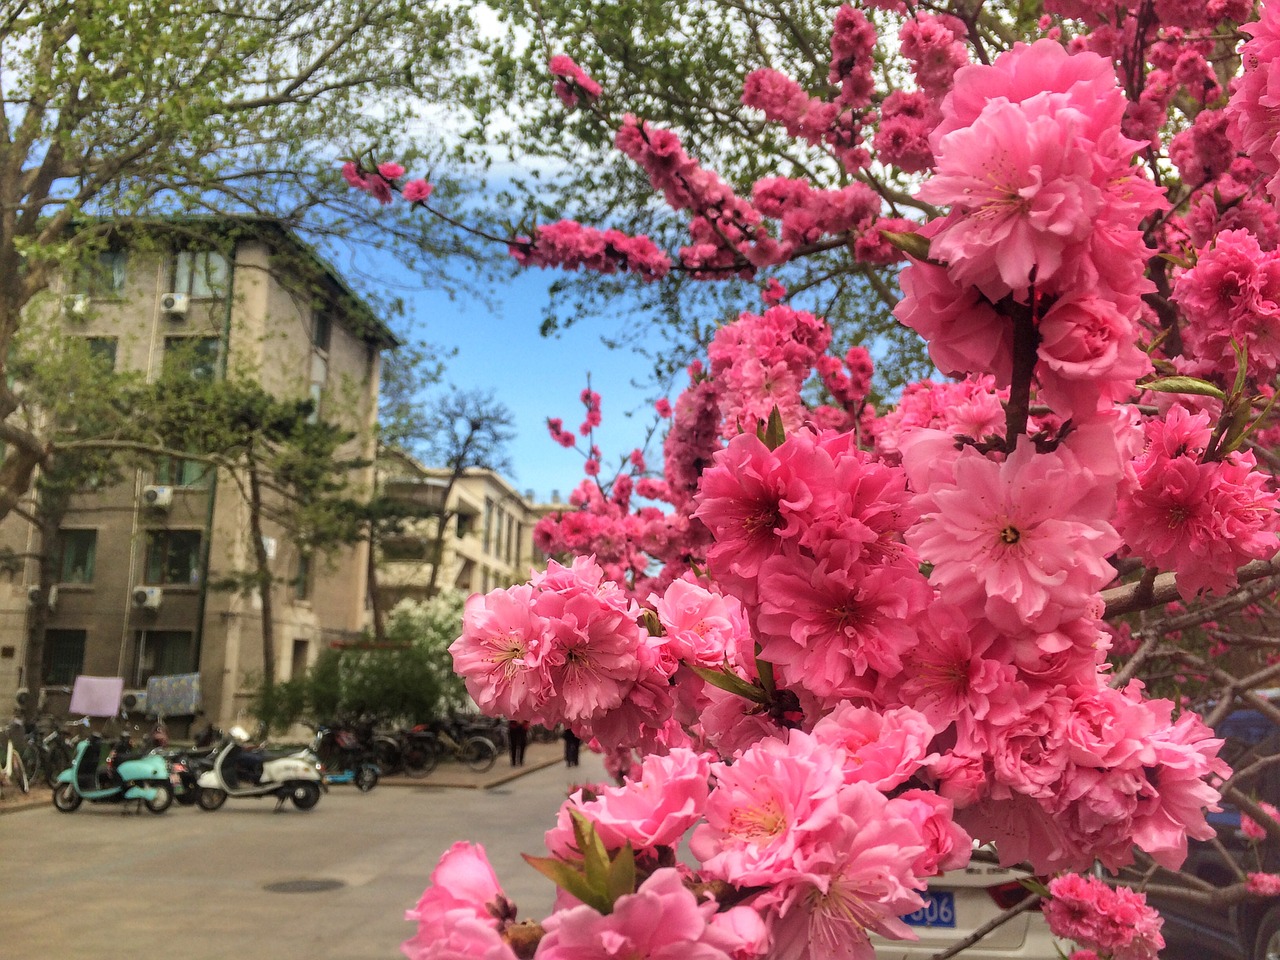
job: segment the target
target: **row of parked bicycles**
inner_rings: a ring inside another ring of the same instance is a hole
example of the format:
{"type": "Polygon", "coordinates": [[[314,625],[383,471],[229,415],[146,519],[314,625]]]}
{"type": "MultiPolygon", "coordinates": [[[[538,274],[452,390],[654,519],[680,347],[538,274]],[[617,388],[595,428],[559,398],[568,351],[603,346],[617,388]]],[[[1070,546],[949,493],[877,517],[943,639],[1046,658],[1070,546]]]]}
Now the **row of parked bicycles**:
{"type": "Polygon", "coordinates": [[[364,793],[374,788],[382,775],[428,776],[442,760],[454,760],[479,773],[492,768],[505,741],[505,726],[480,717],[420,724],[382,732],[368,719],[319,725],[308,747],[279,750],[253,744],[247,733],[235,727],[228,735],[213,727],[203,732],[193,748],[171,747],[162,719],[135,745],[133,733],[126,725],[113,741],[89,731],[87,723],[61,725],[45,720],[26,730],[16,721],[7,731],[0,769],[0,795],[13,788],[24,793],[41,780],[53,789],[53,806],[64,812],[74,811],[86,800],[93,803],[134,801],[159,814],[176,802],[215,811],[230,798],[276,797],[278,810],[288,800],[300,809],[312,809],[330,784],[351,784],[364,793]]]}

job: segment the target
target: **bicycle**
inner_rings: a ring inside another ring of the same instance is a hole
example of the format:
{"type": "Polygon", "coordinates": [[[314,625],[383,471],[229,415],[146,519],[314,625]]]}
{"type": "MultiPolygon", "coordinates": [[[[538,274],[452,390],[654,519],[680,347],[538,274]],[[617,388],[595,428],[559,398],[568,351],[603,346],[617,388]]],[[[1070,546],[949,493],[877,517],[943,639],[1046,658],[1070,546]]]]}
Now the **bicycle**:
{"type": "Polygon", "coordinates": [[[0,798],[4,795],[5,788],[11,784],[16,785],[22,794],[27,794],[30,790],[30,779],[27,772],[27,767],[23,760],[21,748],[15,750],[14,741],[14,726],[16,726],[23,745],[27,742],[26,736],[20,724],[15,724],[6,735],[5,739],[4,764],[0,769],[0,798]]]}
{"type": "Polygon", "coordinates": [[[434,730],[416,728],[406,734],[406,744],[403,756],[405,771],[410,777],[419,778],[426,776],[436,767],[442,755],[465,764],[474,772],[486,772],[495,765],[497,757],[497,749],[490,739],[477,735],[454,737],[445,729],[434,730]]]}

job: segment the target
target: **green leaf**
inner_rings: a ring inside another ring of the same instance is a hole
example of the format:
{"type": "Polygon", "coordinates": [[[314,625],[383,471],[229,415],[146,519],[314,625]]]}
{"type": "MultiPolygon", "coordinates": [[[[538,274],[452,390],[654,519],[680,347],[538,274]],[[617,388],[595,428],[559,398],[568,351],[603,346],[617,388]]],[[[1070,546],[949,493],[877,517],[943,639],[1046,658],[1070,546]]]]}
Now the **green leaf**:
{"type": "Polygon", "coordinates": [[[575,809],[570,811],[576,842],[584,858],[583,863],[586,881],[593,890],[604,892],[608,885],[610,863],[607,849],[599,837],[591,821],[579,811],[575,809]]]}
{"type": "Polygon", "coordinates": [[[1247,374],[1247,346],[1232,339],[1231,344],[1237,360],[1237,370],[1231,396],[1237,398],[1241,396],[1246,382],[1247,374]]]}
{"type": "Polygon", "coordinates": [[[716,669],[688,663],[689,668],[708,683],[726,691],[758,703],[767,703],[767,696],[762,688],[748,682],[725,668],[716,669]]]}
{"type": "Polygon", "coordinates": [[[773,665],[771,662],[763,659],[759,656],[759,652],[757,649],[756,662],[757,672],[760,678],[760,683],[767,697],[772,697],[776,690],[776,683],[773,665]]]}
{"type": "Polygon", "coordinates": [[[1222,400],[1226,400],[1226,394],[1214,384],[1198,378],[1187,376],[1170,376],[1143,383],[1137,384],[1141,389],[1158,392],[1207,396],[1222,400]]]}
{"type": "Polygon", "coordinates": [[[634,851],[628,842],[614,857],[609,874],[606,892],[612,906],[621,896],[633,894],[636,888],[636,872],[634,851]]]}
{"type": "Polygon", "coordinates": [[[759,437],[771,451],[777,449],[785,441],[785,431],[779,409],[776,404],[772,409],[766,426],[757,431],[759,437]]]}
{"type": "Polygon", "coordinates": [[[604,891],[595,889],[587,880],[583,873],[572,864],[554,857],[534,857],[526,854],[522,856],[528,864],[550,879],[559,887],[604,915],[610,912],[612,905],[604,891]]]}
{"type": "Polygon", "coordinates": [[[1026,877],[1019,880],[1019,883],[1031,892],[1039,895],[1046,900],[1051,900],[1053,897],[1048,888],[1044,883],[1033,877],[1026,877]]]}
{"type": "Polygon", "coordinates": [[[893,246],[918,260],[924,261],[929,259],[930,249],[930,241],[916,232],[899,232],[880,230],[881,236],[893,246]]]}

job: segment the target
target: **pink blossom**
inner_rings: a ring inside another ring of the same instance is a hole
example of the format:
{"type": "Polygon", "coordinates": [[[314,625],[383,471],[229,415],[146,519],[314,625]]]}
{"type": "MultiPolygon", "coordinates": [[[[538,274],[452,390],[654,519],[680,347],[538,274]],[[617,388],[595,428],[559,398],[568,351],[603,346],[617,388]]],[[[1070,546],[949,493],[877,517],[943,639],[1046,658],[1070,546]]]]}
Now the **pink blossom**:
{"type": "Polygon", "coordinates": [[[514,918],[514,909],[503,893],[482,846],[458,841],[441,858],[432,873],[430,883],[415,907],[406,911],[406,919],[418,924],[416,935],[402,945],[402,951],[412,960],[514,960],[515,955],[501,938],[498,926],[500,918],[514,918]]]}
{"type": "Polygon", "coordinates": [[[590,78],[570,57],[561,54],[552,56],[548,63],[548,71],[557,78],[552,88],[556,94],[569,109],[577,106],[579,93],[591,100],[597,99],[602,91],[600,85],[590,78]]]}
{"type": "Polygon", "coordinates": [[[672,582],[662,596],[651,595],[649,599],[666,634],[662,642],[672,657],[685,662],[716,668],[727,660],[738,661],[741,651],[752,651],[753,642],[745,611],[737,599],[708,590],[687,575],[672,582]]]}
{"type": "Polygon", "coordinates": [[[967,448],[955,459],[952,482],[937,482],[927,490],[921,522],[907,532],[907,542],[934,566],[931,578],[944,598],[968,610],[980,612],[1004,629],[1047,631],[1083,613],[1093,595],[1115,576],[1105,559],[1121,542],[1105,516],[1106,503],[1095,494],[1097,479],[1080,470],[1078,462],[1063,450],[1040,455],[1024,440],[1004,463],[996,463],[967,448]]]}
{"type": "Polygon", "coordinates": [[[1039,321],[1040,340],[1036,373],[1041,395],[1062,416],[1088,420],[1103,405],[1130,397],[1134,392],[1133,382],[1151,372],[1151,363],[1145,352],[1136,345],[1136,329],[1132,319],[1121,312],[1110,299],[1090,296],[1060,298],[1039,321]]]}
{"type": "Polygon", "coordinates": [[[717,906],[713,900],[700,905],[693,893],[684,886],[678,870],[664,867],[654,872],[634,893],[620,896],[609,915],[602,915],[586,905],[555,912],[542,923],[547,933],[537,947],[537,960],[616,960],[634,957],[649,960],[731,960],[730,955],[716,943],[723,942],[723,933],[708,935],[709,921],[717,906]]]}
{"type": "Polygon", "coordinates": [[[867,783],[848,784],[841,798],[842,815],[802,861],[803,872],[792,881],[777,877],[774,890],[759,899],[777,916],[772,925],[774,939],[772,955],[780,960],[796,960],[816,956],[871,960],[875,955],[868,936],[872,933],[898,940],[915,940],[916,934],[898,918],[919,908],[923,902],[916,890],[924,887],[924,880],[912,871],[925,849],[914,822],[897,815],[899,810],[867,783]]]}
{"type": "Polygon", "coordinates": [[[732,765],[718,765],[713,768],[715,783],[704,809],[705,821],[694,829],[689,847],[701,863],[704,874],[739,885],[772,885],[800,869],[802,851],[816,842],[839,815],[838,795],[844,783],[839,757],[811,736],[792,730],[787,740],[769,737],[746,749],[732,765]]]}
{"type": "MultiPolygon", "coordinates": [[[[1244,836],[1250,840],[1257,841],[1265,839],[1267,835],[1265,828],[1246,813],[1241,813],[1240,829],[1244,836]]],[[[1274,820],[1280,823],[1280,811],[1273,805],[1264,801],[1259,801],[1259,806],[1274,820]]]]}
{"type": "Polygon", "coordinates": [[[522,585],[484,595],[473,595],[466,600],[462,634],[450,647],[455,669],[463,678],[472,697],[482,709],[493,714],[518,719],[532,720],[549,691],[542,660],[547,641],[548,622],[533,612],[533,587],[522,585]]]}
{"type": "Polygon", "coordinates": [[[1162,920],[1155,910],[1147,905],[1145,895],[1124,887],[1112,887],[1097,878],[1065,873],[1048,884],[1052,898],[1043,904],[1042,909],[1054,934],[1111,956],[1115,960],[1156,960],[1158,951],[1165,946],[1161,932],[1162,920]]]}
{"type": "Polygon", "coordinates": [[[1135,462],[1139,484],[1129,497],[1122,499],[1116,523],[1131,549],[1153,566],[1178,573],[1178,591],[1188,600],[1202,589],[1220,593],[1236,585],[1236,570],[1250,560],[1270,558],[1280,545],[1276,509],[1279,501],[1255,467],[1253,453],[1234,453],[1216,462],[1201,463],[1198,455],[1208,437],[1209,418],[1204,413],[1190,415],[1175,406],[1165,421],[1153,420],[1147,425],[1148,452],[1135,462]]]}
{"type": "Polygon", "coordinates": [[[405,182],[400,192],[405,200],[411,202],[425,202],[431,195],[434,189],[433,185],[422,179],[416,179],[405,182]]]}
{"type": "Polygon", "coordinates": [[[606,848],[616,851],[629,842],[636,851],[653,851],[659,847],[675,847],[686,832],[700,818],[709,790],[710,767],[706,758],[686,748],[677,748],[665,756],[651,755],[642,760],[640,775],[621,786],[601,789],[593,799],[586,799],[580,790],[560,809],[556,827],[546,833],[547,848],[555,856],[566,858],[575,855],[574,834],[570,813],[575,810],[589,819],[606,848]]]}
{"type": "Polygon", "coordinates": [[[597,230],[570,220],[563,220],[536,228],[531,238],[516,238],[509,248],[512,257],[523,266],[554,267],[575,270],[580,267],[607,274],[621,270],[638,274],[649,282],[669,273],[670,261],[646,236],[628,236],[616,230],[597,230]]]}
{"type": "Polygon", "coordinates": [[[936,757],[928,752],[935,733],[934,728],[923,714],[908,707],[879,711],[846,702],[816,724],[811,732],[818,741],[843,751],[845,783],[866,782],[886,793],[903,783],[936,757]]]}
{"type": "Polygon", "coordinates": [[[947,270],[929,263],[912,261],[899,277],[904,295],[894,310],[895,316],[905,325],[915,330],[928,342],[930,358],[944,374],[958,377],[967,374],[994,374],[997,385],[1008,385],[1012,367],[1012,323],[996,312],[991,302],[982,295],[976,287],[957,284],[947,270]]]}
{"type": "Polygon", "coordinates": [[[1247,876],[1247,888],[1250,892],[1258,895],[1275,897],[1280,894],[1280,875],[1270,873],[1250,872],[1247,876]]]}
{"type": "Polygon", "coordinates": [[[1275,68],[1275,61],[1280,55],[1280,13],[1274,3],[1262,6],[1259,20],[1240,27],[1252,38],[1242,47],[1243,76],[1232,95],[1227,110],[1235,126],[1240,146],[1264,175],[1271,176],[1266,186],[1273,198],[1280,197],[1280,149],[1276,146],[1280,138],[1280,79],[1275,68]]]}
{"type": "Polygon", "coordinates": [[[970,860],[972,848],[972,837],[953,820],[954,803],[929,790],[913,789],[902,792],[889,801],[888,807],[894,816],[902,816],[915,825],[925,845],[925,849],[910,866],[915,876],[928,877],[966,866],[970,860]]]}

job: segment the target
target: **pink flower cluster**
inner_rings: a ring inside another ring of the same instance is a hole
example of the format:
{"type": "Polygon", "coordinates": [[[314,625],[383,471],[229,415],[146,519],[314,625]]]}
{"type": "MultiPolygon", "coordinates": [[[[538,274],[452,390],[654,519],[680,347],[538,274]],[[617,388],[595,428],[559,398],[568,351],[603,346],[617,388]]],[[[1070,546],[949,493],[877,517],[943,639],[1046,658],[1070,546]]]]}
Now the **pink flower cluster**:
{"type": "Polygon", "coordinates": [[[760,213],[739,196],[717,175],[705,169],[685,152],[676,134],[627,115],[615,137],[615,146],[647,173],[654,189],[662,193],[668,205],[677,210],[689,210],[694,215],[688,227],[694,244],[681,249],[681,261],[687,266],[711,275],[734,270],[739,253],[757,266],[777,262],[779,257],[777,244],[762,225],[760,213]]]}
{"type": "Polygon", "coordinates": [[[1280,198],[1280,83],[1274,65],[1280,57],[1280,7],[1271,3],[1263,5],[1259,21],[1243,26],[1242,30],[1252,37],[1242,48],[1243,78],[1233,93],[1227,109],[1236,128],[1236,135],[1243,150],[1263,174],[1269,176],[1267,188],[1273,198],[1280,198]]]}
{"type": "Polygon", "coordinates": [[[810,313],[780,305],[769,308],[761,315],[742,313],[737,322],[719,328],[708,350],[711,376],[717,388],[721,436],[728,439],[767,421],[776,407],[786,429],[794,429],[804,422],[805,410],[800,397],[800,390],[814,365],[830,343],[831,332],[827,324],[810,313]]]}
{"type": "Polygon", "coordinates": [[[1008,295],[1025,301],[1033,279],[1038,293],[1061,292],[1083,288],[1133,304],[1135,294],[1147,289],[1143,273],[1148,255],[1137,223],[1162,205],[1161,191],[1130,164],[1140,144],[1123,136],[1119,129],[1126,102],[1107,60],[1090,53],[1069,56],[1059,44],[1045,39],[1002,55],[991,66],[975,65],[960,70],[942,108],[943,119],[930,140],[937,160],[934,176],[919,191],[920,198],[952,208],[950,215],[930,225],[931,255],[945,263],[955,283],[974,286],[993,303],[1008,295]]]}
{"type": "Polygon", "coordinates": [[[476,702],[485,712],[551,727],[563,724],[582,728],[589,725],[603,742],[606,728],[633,724],[636,730],[662,725],[672,709],[664,680],[656,670],[660,660],[658,644],[636,624],[637,608],[615,584],[606,580],[598,563],[581,556],[566,568],[554,561],[528,584],[467,599],[462,634],[450,647],[456,668],[476,702]]]}
{"type": "Polygon", "coordinates": [[[1232,379],[1237,364],[1236,347],[1244,348],[1249,372],[1258,382],[1272,381],[1280,367],[1280,251],[1263,251],[1257,238],[1246,230],[1221,230],[1210,245],[1199,251],[1195,265],[1180,275],[1174,289],[1174,297],[1185,313],[1184,340],[1207,374],[1219,373],[1232,379]]]}
{"type": "Polygon", "coordinates": [[[638,274],[647,281],[659,279],[668,273],[671,265],[668,257],[646,236],[629,236],[613,229],[601,230],[584,226],[572,220],[563,220],[536,228],[532,237],[517,237],[509,247],[510,254],[521,265],[575,270],[581,267],[601,273],[613,273],[619,270],[638,274]]]}
{"type": "Polygon", "coordinates": [[[1271,558],[1280,546],[1280,516],[1276,515],[1280,501],[1273,487],[1257,470],[1252,452],[1234,452],[1218,460],[1203,461],[1213,431],[1207,413],[1189,414],[1184,407],[1175,406],[1164,420],[1153,419],[1146,425],[1147,451],[1134,462],[1138,481],[1130,496],[1122,498],[1116,524],[1129,549],[1153,567],[1177,572],[1179,592],[1188,599],[1203,590],[1221,594],[1236,585],[1236,569],[1251,560],[1271,558]]]}
{"type": "Polygon", "coordinates": [[[556,79],[552,89],[569,110],[575,108],[579,101],[579,94],[590,100],[598,99],[602,91],[600,85],[592,79],[567,55],[556,55],[551,57],[548,63],[548,70],[556,79]]]}
{"type": "Polygon", "coordinates": [[[1052,898],[1044,903],[1043,911],[1055,935],[1081,944],[1112,960],[1156,960],[1158,951],[1165,946],[1161,931],[1163,921],[1153,908],[1149,907],[1143,894],[1121,887],[1112,887],[1096,878],[1069,874],[1055,879],[1048,884],[1052,898]]]}

